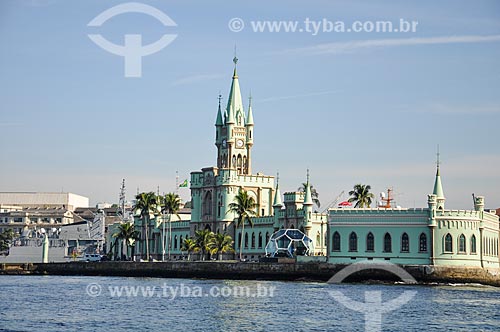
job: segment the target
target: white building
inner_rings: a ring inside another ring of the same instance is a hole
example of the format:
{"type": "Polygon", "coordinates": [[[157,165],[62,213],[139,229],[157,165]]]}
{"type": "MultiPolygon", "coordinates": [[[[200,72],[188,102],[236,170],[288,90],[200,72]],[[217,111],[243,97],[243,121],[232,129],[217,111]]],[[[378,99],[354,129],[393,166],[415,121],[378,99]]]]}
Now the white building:
{"type": "Polygon", "coordinates": [[[79,207],[89,207],[89,198],[77,194],[60,192],[62,193],[48,192],[0,192],[0,206],[4,205],[13,206],[19,206],[25,208],[63,208],[72,211],[79,207]]]}

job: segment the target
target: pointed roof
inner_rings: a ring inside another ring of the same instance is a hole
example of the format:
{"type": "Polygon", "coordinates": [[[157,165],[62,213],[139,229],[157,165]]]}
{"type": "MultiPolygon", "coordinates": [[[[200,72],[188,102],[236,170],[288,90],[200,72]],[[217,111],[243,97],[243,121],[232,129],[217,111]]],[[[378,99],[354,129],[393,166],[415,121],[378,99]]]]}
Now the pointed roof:
{"type": "Polygon", "coordinates": [[[222,116],[221,107],[221,103],[222,95],[219,94],[218,98],[219,102],[218,105],[218,109],[216,121],[215,125],[217,126],[221,126],[223,125],[222,116]]]}
{"type": "Polygon", "coordinates": [[[276,187],[275,191],[275,195],[273,205],[273,207],[276,207],[283,206],[281,198],[281,195],[279,187],[279,176],[278,174],[276,187]]]}
{"type": "Polygon", "coordinates": [[[252,97],[250,93],[249,101],[248,114],[247,113],[246,125],[254,125],[253,118],[252,105],[252,97]]]}
{"type": "Polygon", "coordinates": [[[444,198],[444,193],[441,180],[440,173],[439,165],[438,164],[436,174],[434,187],[433,192],[433,194],[437,196],[437,198],[444,198]]]}
{"type": "Polygon", "coordinates": [[[307,180],[306,184],[305,195],[303,205],[313,205],[312,197],[311,194],[311,190],[309,180],[309,168],[307,171],[307,180]]]}
{"type": "Polygon", "coordinates": [[[238,78],[236,65],[238,61],[238,57],[234,57],[233,61],[234,63],[234,69],[231,86],[226,109],[228,114],[227,123],[234,123],[235,121],[236,112],[239,110],[243,113],[243,106],[238,78]]]}

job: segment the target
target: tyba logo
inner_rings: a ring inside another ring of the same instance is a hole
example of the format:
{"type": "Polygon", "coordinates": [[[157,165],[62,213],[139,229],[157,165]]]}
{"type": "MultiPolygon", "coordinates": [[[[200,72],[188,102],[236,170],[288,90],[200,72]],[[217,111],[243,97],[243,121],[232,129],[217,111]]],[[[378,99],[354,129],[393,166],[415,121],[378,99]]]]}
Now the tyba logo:
{"type": "MultiPolygon", "coordinates": [[[[124,57],[125,67],[125,77],[141,77],[142,73],[142,57],[158,52],[175,40],[177,36],[176,34],[164,34],[160,39],[153,43],[142,46],[142,35],[138,34],[125,34],[125,38],[124,45],[117,45],[109,41],[99,34],[88,34],[88,37],[96,44],[110,53],[124,57]]],[[[88,26],[95,27],[99,27],[108,20],[118,15],[126,13],[142,13],[154,17],[165,26],[178,26],[175,22],[163,12],[154,7],[145,4],[129,2],[115,6],[104,11],[88,23],[88,26]]]]}
{"type": "MultiPolygon", "coordinates": [[[[365,302],[359,302],[349,298],[340,291],[329,291],[329,294],[339,303],[351,310],[363,313],[365,318],[365,332],[378,332],[382,331],[382,314],[388,313],[401,307],[413,299],[418,291],[405,291],[398,297],[386,302],[382,302],[382,291],[365,291],[365,302]]],[[[349,276],[357,272],[365,270],[381,270],[389,272],[399,277],[404,283],[411,284],[417,283],[415,279],[404,269],[394,264],[387,262],[360,262],[349,265],[337,273],[329,279],[328,283],[340,283],[349,276]]]]}

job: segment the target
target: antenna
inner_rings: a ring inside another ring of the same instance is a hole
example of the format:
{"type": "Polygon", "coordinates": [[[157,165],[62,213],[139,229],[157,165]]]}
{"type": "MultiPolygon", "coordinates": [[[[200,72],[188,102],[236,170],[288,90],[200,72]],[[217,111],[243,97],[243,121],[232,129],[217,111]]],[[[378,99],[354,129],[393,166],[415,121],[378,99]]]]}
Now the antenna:
{"type": "Polygon", "coordinates": [[[126,194],[125,179],[122,179],[122,181],[119,198],[119,204],[122,216],[122,219],[125,218],[125,206],[126,194]]]}
{"type": "Polygon", "coordinates": [[[179,179],[178,170],[176,170],[176,190],[175,192],[178,196],[179,190],[179,179]]]}

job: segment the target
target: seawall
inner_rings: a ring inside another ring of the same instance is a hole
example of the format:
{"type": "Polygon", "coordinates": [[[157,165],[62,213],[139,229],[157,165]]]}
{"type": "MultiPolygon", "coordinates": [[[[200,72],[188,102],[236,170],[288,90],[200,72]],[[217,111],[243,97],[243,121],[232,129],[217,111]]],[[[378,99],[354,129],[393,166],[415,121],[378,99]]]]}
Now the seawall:
{"type": "MultiPolygon", "coordinates": [[[[246,263],[231,261],[216,262],[212,261],[202,262],[77,262],[53,263],[0,264],[0,274],[43,275],[70,275],[103,276],[150,277],[179,278],[234,279],[248,279],[298,281],[327,281],[335,274],[347,266],[342,264],[314,263],[282,263],[272,262],[246,263]]],[[[500,287],[500,270],[450,266],[416,266],[407,265],[402,267],[420,283],[478,283],[500,287]]],[[[346,281],[399,281],[398,277],[387,271],[370,269],[357,272],[349,277],[346,281]]]]}

